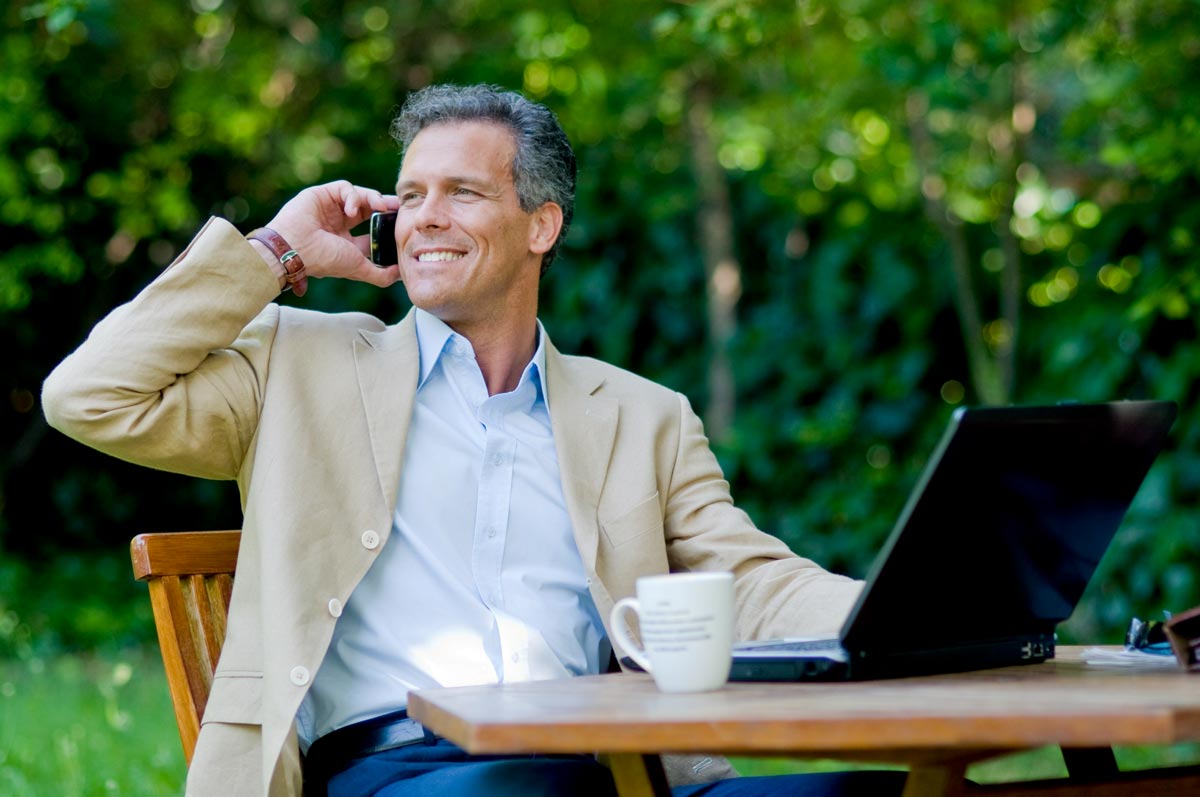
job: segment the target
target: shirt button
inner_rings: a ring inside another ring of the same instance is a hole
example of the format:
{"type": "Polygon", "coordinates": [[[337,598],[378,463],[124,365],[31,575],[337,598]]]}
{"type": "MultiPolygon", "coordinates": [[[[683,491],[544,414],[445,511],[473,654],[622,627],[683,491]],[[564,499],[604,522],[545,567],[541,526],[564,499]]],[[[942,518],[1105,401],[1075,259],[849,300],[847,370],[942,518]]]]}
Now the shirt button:
{"type": "Polygon", "coordinates": [[[335,598],[329,600],[328,605],[328,612],[332,617],[337,618],[341,616],[343,608],[341,601],[335,598]]]}
{"type": "Polygon", "coordinates": [[[290,679],[293,684],[297,686],[303,686],[307,685],[310,679],[309,671],[304,666],[295,666],[290,673],[290,679]]]}
{"type": "Polygon", "coordinates": [[[511,658],[512,662],[517,663],[520,661],[520,654],[514,652],[511,656],[511,658]]]}
{"type": "Polygon", "coordinates": [[[497,534],[497,530],[494,528],[489,528],[486,535],[490,538],[494,538],[497,534]]]}
{"type": "Polygon", "coordinates": [[[373,530],[367,530],[362,533],[361,538],[361,542],[364,547],[369,550],[374,550],[379,546],[380,542],[379,534],[373,530]]]}

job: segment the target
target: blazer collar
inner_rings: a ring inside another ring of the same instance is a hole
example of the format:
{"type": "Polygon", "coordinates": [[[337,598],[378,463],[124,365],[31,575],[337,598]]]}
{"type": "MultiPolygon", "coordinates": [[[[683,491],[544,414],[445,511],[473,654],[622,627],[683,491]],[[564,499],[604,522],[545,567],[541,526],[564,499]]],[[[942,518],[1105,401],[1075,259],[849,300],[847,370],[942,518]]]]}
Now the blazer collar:
{"type": "Polygon", "coordinates": [[[602,395],[603,376],[560,354],[546,337],[546,371],[547,401],[559,464],[560,479],[581,557],[588,572],[594,571],[599,537],[597,514],[600,496],[604,485],[614,444],[619,412],[617,399],[602,395]]]}
{"type": "Polygon", "coordinates": [[[370,436],[370,442],[382,493],[390,514],[394,512],[405,444],[412,414],[419,373],[419,354],[413,313],[411,310],[399,323],[378,331],[362,330],[354,346],[354,356],[359,385],[370,436]]]}

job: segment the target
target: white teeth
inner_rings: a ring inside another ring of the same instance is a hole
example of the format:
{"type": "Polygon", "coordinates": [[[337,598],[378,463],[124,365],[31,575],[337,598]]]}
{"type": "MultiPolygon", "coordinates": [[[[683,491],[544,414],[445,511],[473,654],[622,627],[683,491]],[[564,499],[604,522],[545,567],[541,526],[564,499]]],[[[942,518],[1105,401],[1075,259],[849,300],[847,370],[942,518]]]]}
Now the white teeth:
{"type": "Polygon", "coordinates": [[[464,255],[460,253],[445,251],[434,251],[430,252],[424,252],[418,255],[418,260],[421,262],[447,261],[461,259],[464,255]]]}

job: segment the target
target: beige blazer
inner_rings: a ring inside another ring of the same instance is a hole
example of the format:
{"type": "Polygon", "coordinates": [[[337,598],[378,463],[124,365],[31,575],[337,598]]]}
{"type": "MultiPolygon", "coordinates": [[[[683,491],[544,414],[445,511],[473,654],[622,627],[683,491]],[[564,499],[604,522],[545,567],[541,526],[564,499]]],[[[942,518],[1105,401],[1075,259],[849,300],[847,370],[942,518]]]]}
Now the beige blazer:
{"type": "MultiPolygon", "coordinates": [[[[339,610],[388,540],[418,373],[418,352],[412,315],[391,327],[364,313],[328,314],[277,306],[278,281],[231,224],[211,220],[177,261],[133,300],[112,312],[44,383],[43,406],[51,424],[76,439],[125,460],[198,477],[238,480],[244,511],[243,533],[226,639],[188,779],[189,796],[300,795],[300,765],[293,718],[326,652],[339,610]]],[[[682,395],[596,360],[562,355],[547,344],[547,397],[567,504],[592,596],[606,622],[613,602],[632,593],[638,576],[684,569],[732,570],[735,574],[740,638],[835,632],[861,586],[792,554],[780,541],[759,531],[734,504],[698,419],[682,395]]]]}

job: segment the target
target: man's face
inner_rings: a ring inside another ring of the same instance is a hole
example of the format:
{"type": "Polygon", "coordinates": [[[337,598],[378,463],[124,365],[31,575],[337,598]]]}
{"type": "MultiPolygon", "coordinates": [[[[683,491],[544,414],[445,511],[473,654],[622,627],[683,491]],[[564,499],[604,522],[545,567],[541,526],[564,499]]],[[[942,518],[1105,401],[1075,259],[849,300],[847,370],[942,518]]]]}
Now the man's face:
{"type": "Polygon", "coordinates": [[[507,128],[490,122],[449,122],[435,124],[422,130],[408,146],[396,185],[401,204],[395,228],[401,275],[412,303],[451,324],[469,325],[500,319],[535,306],[541,255],[545,250],[544,208],[529,214],[521,210],[511,172],[516,143],[507,128]]]}

